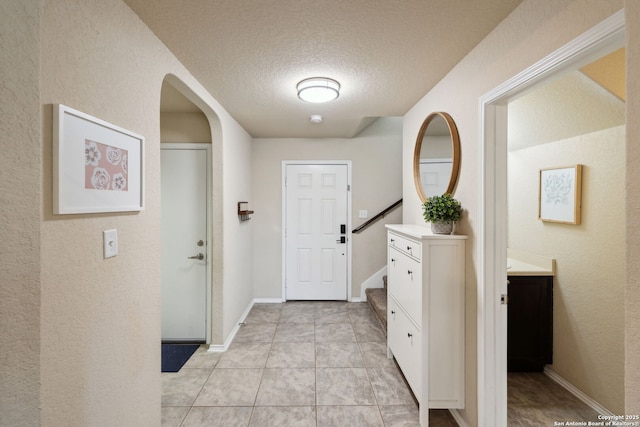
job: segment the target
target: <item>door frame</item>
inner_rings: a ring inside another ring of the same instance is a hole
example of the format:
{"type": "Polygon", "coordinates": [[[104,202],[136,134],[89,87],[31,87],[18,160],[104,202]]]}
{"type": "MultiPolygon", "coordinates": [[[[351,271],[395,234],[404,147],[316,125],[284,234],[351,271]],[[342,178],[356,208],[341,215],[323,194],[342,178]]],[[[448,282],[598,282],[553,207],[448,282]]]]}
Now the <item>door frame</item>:
{"type": "Polygon", "coordinates": [[[507,235],[507,103],[523,93],[564,73],[578,68],[605,54],[625,45],[625,29],[624,10],[620,10],[570,42],[504,83],[479,98],[480,149],[479,164],[479,223],[481,227],[477,236],[478,272],[477,310],[478,314],[477,333],[477,375],[478,427],[507,426],[507,306],[500,303],[501,294],[507,294],[506,271],[507,235]]]}
{"type": "Polygon", "coordinates": [[[206,287],[205,296],[206,300],[205,309],[205,336],[206,344],[211,344],[212,308],[212,235],[212,213],[213,209],[212,180],[212,143],[160,143],[160,150],[166,149],[171,150],[181,149],[188,150],[205,150],[207,162],[206,168],[207,192],[206,209],[206,238],[207,243],[204,249],[206,257],[206,287]]]}
{"type": "Polygon", "coordinates": [[[286,174],[287,166],[292,165],[345,165],[347,168],[347,230],[346,238],[347,242],[347,301],[353,301],[352,288],[352,241],[351,237],[352,223],[352,162],[349,160],[282,160],[281,184],[282,204],[281,210],[282,214],[281,231],[281,235],[282,239],[281,244],[282,262],[281,266],[282,270],[282,288],[281,300],[286,302],[286,238],[285,234],[286,224],[286,174]]]}

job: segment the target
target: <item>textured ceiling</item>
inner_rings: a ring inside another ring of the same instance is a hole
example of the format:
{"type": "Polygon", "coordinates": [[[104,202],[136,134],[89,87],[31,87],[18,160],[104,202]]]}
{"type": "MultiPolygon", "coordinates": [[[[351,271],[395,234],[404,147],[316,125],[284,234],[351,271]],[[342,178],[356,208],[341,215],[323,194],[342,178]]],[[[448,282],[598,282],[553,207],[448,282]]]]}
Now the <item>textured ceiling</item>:
{"type": "MultiPolygon", "coordinates": [[[[124,0],[203,85],[253,137],[352,137],[378,117],[403,115],[439,81],[464,56],[519,4],[520,0],[157,0],[124,0]],[[340,98],[326,104],[309,104],[298,99],[295,88],[297,81],[313,76],[326,76],[338,80],[342,86],[340,98]],[[319,125],[310,123],[308,117],[312,114],[324,115],[325,121],[319,125]]],[[[166,103],[163,108],[173,108],[166,103]]]]}

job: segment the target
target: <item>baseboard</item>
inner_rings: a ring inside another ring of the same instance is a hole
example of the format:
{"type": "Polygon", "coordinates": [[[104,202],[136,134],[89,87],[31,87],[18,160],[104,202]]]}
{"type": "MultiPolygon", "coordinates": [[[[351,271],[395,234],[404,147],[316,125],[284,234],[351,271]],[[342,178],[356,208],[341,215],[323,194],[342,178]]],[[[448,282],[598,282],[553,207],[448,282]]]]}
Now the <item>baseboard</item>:
{"type": "Polygon", "coordinates": [[[572,384],[568,381],[549,368],[550,367],[545,366],[544,371],[545,374],[560,385],[579,399],[598,413],[604,415],[613,416],[615,414],[605,408],[593,399],[585,394],[572,384]]]}
{"type": "Polygon", "coordinates": [[[239,329],[244,322],[256,301],[254,298],[249,304],[241,315],[238,321],[225,341],[223,345],[217,345],[211,344],[209,347],[208,352],[226,352],[230,346],[234,339],[239,329]]]}
{"type": "Polygon", "coordinates": [[[271,303],[281,303],[286,302],[281,298],[256,298],[253,300],[254,304],[271,303]]]}
{"type": "MultiPolygon", "coordinates": [[[[387,274],[387,268],[385,265],[382,269],[375,273],[361,284],[361,289],[360,302],[366,302],[367,300],[365,290],[369,288],[382,288],[384,285],[383,280],[383,276],[387,274]]],[[[352,299],[353,302],[355,300],[353,297],[352,299]]]]}
{"type": "Polygon", "coordinates": [[[458,425],[458,426],[463,427],[469,427],[469,425],[465,420],[458,409],[449,409],[449,411],[452,416],[458,425]]]}
{"type": "Polygon", "coordinates": [[[360,298],[354,297],[356,298],[352,298],[348,301],[351,302],[356,303],[365,302],[360,298]]]}

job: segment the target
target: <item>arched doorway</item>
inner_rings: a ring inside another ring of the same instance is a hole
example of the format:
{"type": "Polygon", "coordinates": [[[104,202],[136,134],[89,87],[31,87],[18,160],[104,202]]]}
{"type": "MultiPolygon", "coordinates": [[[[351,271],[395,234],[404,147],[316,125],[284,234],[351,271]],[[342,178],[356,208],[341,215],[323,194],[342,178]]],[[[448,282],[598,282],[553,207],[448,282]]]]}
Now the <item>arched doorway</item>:
{"type": "Polygon", "coordinates": [[[161,172],[163,248],[162,340],[205,342],[209,344],[222,342],[222,273],[221,152],[221,140],[219,120],[215,112],[176,76],[167,75],[161,90],[160,128],[161,132],[162,168],[161,172]],[[169,181],[181,181],[177,190],[169,181]],[[173,188],[174,196],[164,194],[173,188]],[[194,285],[188,281],[205,282],[194,285]],[[174,202],[169,198],[178,195],[174,202]],[[173,316],[172,321],[164,316],[173,316]],[[201,223],[194,228],[195,221],[201,223]]]}

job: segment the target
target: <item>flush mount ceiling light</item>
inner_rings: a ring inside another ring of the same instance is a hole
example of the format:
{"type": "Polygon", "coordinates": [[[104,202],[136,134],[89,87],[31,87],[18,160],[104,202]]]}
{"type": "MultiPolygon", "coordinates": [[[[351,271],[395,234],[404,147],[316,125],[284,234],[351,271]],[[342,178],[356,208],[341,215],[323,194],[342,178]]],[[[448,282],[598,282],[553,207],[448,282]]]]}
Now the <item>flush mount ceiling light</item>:
{"type": "Polygon", "coordinates": [[[322,103],[331,101],[335,99],[339,96],[340,84],[335,80],[324,77],[314,77],[312,78],[304,79],[297,84],[298,97],[306,102],[317,103],[322,103]]]}

